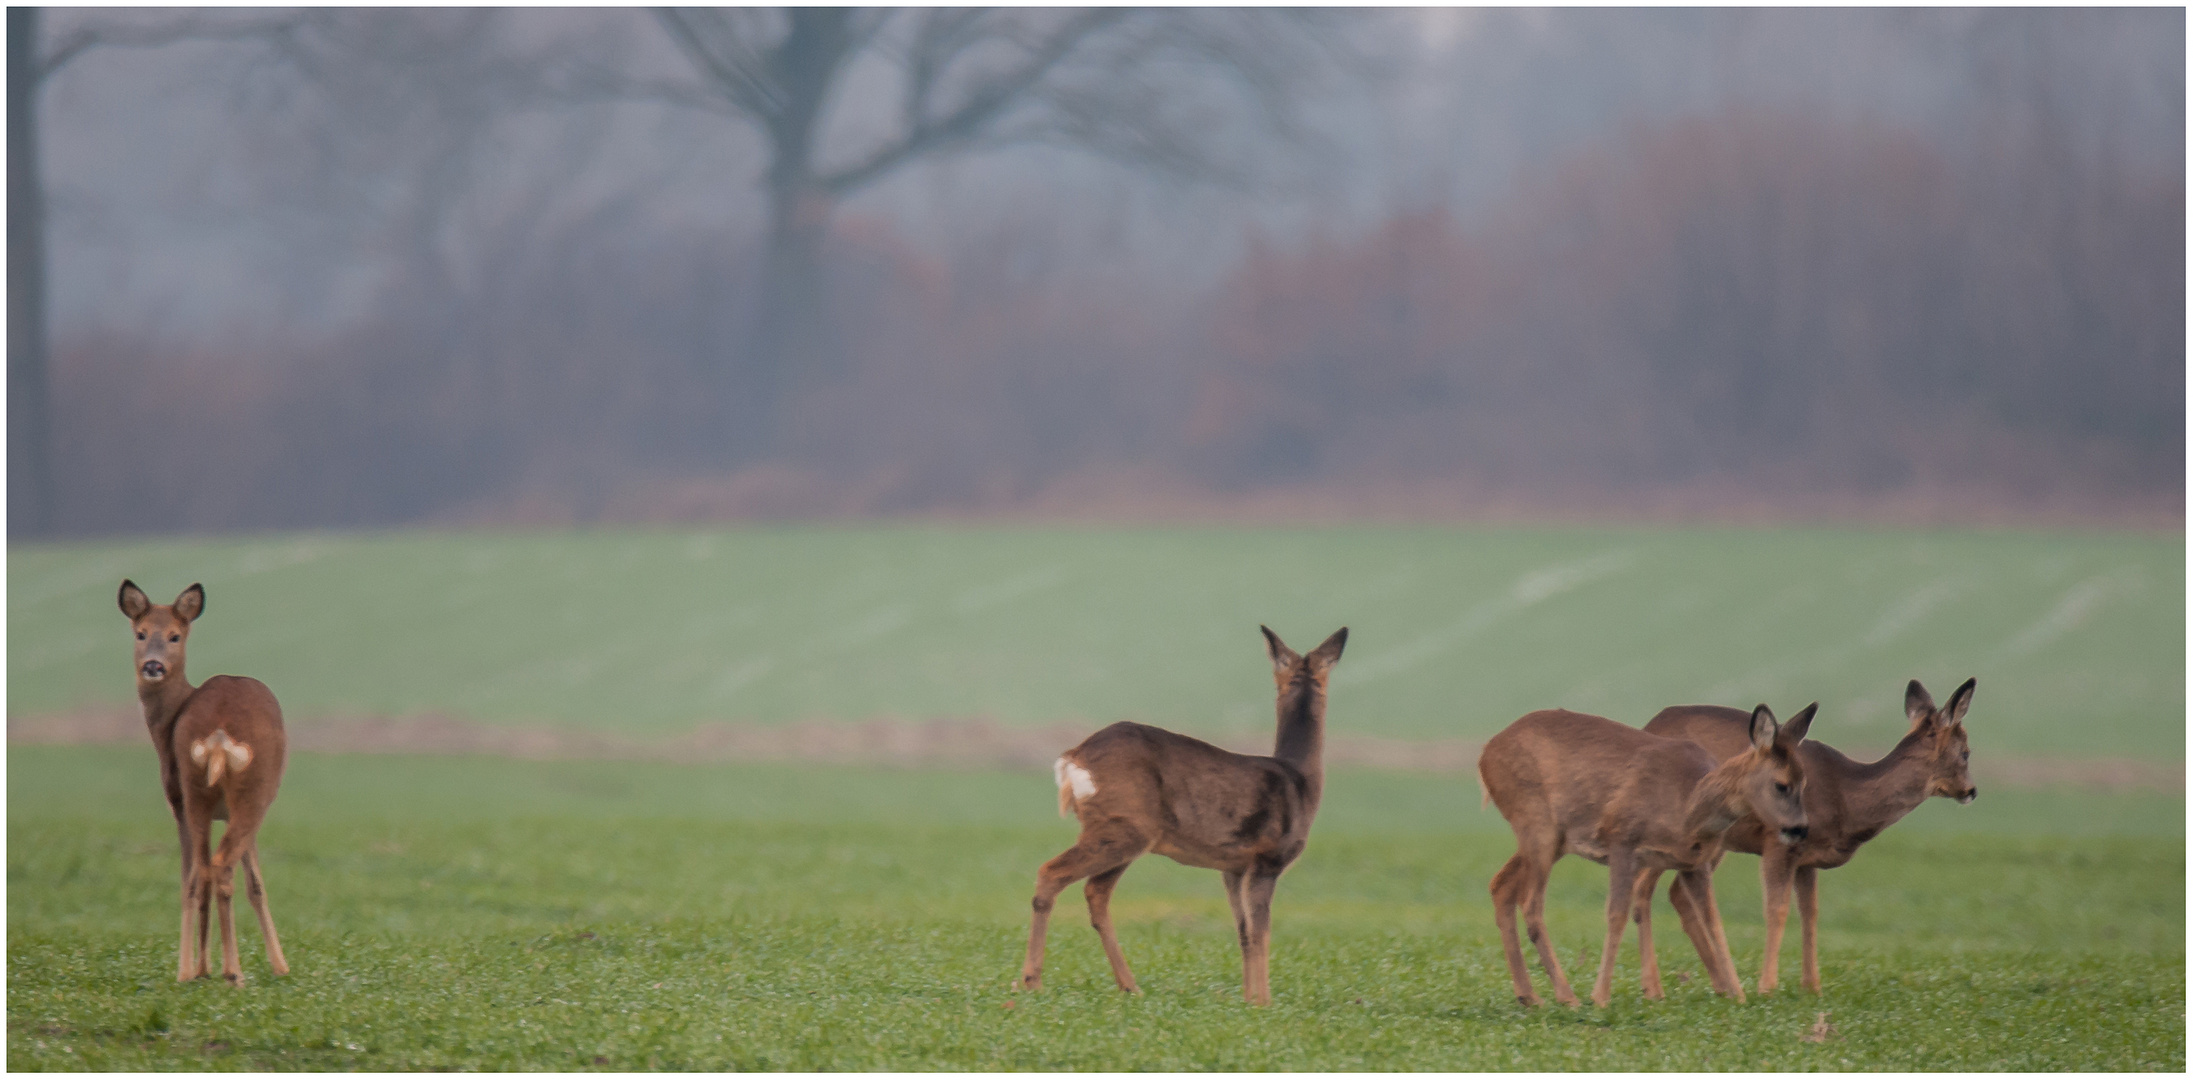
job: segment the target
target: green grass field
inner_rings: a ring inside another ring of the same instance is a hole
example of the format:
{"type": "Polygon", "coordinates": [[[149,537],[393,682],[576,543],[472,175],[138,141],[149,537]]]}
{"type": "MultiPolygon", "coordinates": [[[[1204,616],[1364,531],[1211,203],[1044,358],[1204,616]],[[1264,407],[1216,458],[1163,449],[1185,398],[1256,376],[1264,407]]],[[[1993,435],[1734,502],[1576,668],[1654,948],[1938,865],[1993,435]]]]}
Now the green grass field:
{"type": "MultiPolygon", "coordinates": [[[[1611,1009],[1523,1011],[1510,993],[1485,887],[1513,842],[1470,778],[1336,769],[1307,854],[1279,885],[1270,1010],[1240,1003],[1238,954],[1217,875],[1147,857],[1125,876],[1113,908],[1144,996],[1116,992],[1074,890],[1061,899],[1043,994],[1012,994],[1036,866],[1072,841],[1047,772],[296,754],[261,840],[272,900],[295,973],[272,978],[242,904],[246,985],[174,984],[177,855],[150,747],[11,747],[8,757],[7,1066],[17,1069],[1718,1069],[2183,1070],[2186,1061],[2184,792],[1985,789],[1971,807],[1933,800],[1821,881],[1825,996],[1789,991],[1739,1004],[1713,997],[1663,898],[1658,936],[1670,1000],[1643,1001],[1631,935],[1611,1009]],[[1802,1041],[1825,1010],[1835,1035],[1802,1041]]],[[[705,723],[984,715],[1024,725],[1137,718],[1215,737],[1271,730],[1271,690],[1258,622],[1307,647],[1343,623],[1353,631],[1330,695],[1333,731],[1411,739],[1485,737],[1528,709],[1560,704],[1637,723],[1671,702],[1824,704],[1816,736],[1856,750],[1895,740],[1904,681],[1982,684],[1969,724],[1980,775],[1989,756],[2185,758],[2185,551],[2182,536],[1706,530],[1206,529],[1075,530],[890,526],[499,535],[394,534],[10,547],[7,702],[11,718],[129,702],[128,636],[112,594],[127,575],[164,601],[195,579],[210,593],[189,671],[251,673],[275,688],[294,726],[346,714],[438,713],[653,737],[705,723]]],[[[1603,931],[1604,870],[1575,858],[1556,867],[1547,920],[1571,974],[1588,981],[1603,931]]],[[[1754,979],[1762,940],[1755,858],[1732,856],[1716,881],[1739,969],[1754,979]]]]}
{"type": "MultiPolygon", "coordinates": [[[[1783,993],[1739,1004],[1712,997],[1663,900],[1660,940],[1670,1000],[1649,1004],[1637,992],[1633,935],[1610,1010],[1522,1010],[1510,997],[1485,888],[1511,841],[1465,780],[1356,771],[1336,772],[1309,851],[1282,882],[1275,910],[1274,1007],[1255,1011],[1239,1003],[1238,957],[1216,875],[1146,858],[1123,881],[1113,909],[1146,994],[1130,1000],[1114,990],[1075,891],[1061,900],[1043,994],[1012,994],[1034,867],[1073,839],[1043,774],[884,771],[816,766],[715,766],[298,755],[261,845],[293,975],[269,976],[242,904],[247,985],[174,984],[175,835],[153,786],[150,748],[14,748],[8,765],[8,1067],[15,1069],[315,1068],[1263,1069],[2183,1069],[2185,1054],[2183,798],[2153,795],[1991,792],[1969,808],[1933,801],[1822,883],[1825,996],[1783,993]],[[1838,1034],[1822,1044],[1800,1041],[1823,1009],[1838,1034]]],[[[1547,917],[1565,962],[1588,973],[1597,955],[1604,871],[1573,859],[1558,866],[1547,917]]],[[[1734,950],[1749,982],[1761,942],[1754,859],[1733,856],[1717,881],[1734,950]]]]}
{"type": "Polygon", "coordinates": [[[1257,623],[1307,645],[1346,623],[1353,633],[1334,688],[1334,730],[1401,738],[1484,738],[1529,709],[1559,705],[1637,723],[1675,702],[1824,704],[1817,736],[1841,746],[1885,747],[1902,733],[1901,688],[1915,676],[1940,693],[1975,675],[1982,686],[1970,723],[1977,752],[2182,759],[2185,752],[2185,546],[2180,536],[1693,529],[1083,529],[844,526],[506,535],[413,533],[11,547],[8,571],[8,710],[12,717],[130,700],[127,635],[112,594],[127,575],[164,601],[195,580],[209,588],[208,614],[191,644],[192,673],[247,672],[272,685],[294,723],[332,714],[450,713],[490,722],[549,722],[645,735],[683,731],[699,722],[989,715],[1009,724],[1136,718],[1214,737],[1268,729],[1271,703],[1257,623]]]}

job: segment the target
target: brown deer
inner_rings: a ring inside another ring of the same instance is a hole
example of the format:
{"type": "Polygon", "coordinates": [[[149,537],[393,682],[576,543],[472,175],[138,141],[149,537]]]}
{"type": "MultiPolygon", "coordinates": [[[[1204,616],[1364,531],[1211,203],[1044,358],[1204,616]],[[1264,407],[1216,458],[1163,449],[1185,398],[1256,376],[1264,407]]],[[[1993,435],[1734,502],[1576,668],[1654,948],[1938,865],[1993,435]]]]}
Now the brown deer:
{"type": "Polygon", "coordinates": [[[1648,733],[1598,716],[1553,709],[1526,714],[1487,742],[1478,761],[1485,796],[1498,807],[1517,837],[1518,851],[1494,877],[1490,889],[1516,996],[1525,1005],[1538,1005],[1515,930],[1519,908],[1559,1004],[1578,1004],[1549,940],[1542,916],[1546,886],[1554,862],[1570,851],[1609,867],[1607,931],[1592,1001],[1607,1006],[1617,950],[1628,918],[1638,921],[1644,990],[1651,1000],[1663,996],[1652,947],[1647,890],[1660,871],[1674,870],[1696,905],[1677,909],[1716,992],[1743,999],[1710,886],[1724,831],[1748,815],[1770,822],[1786,836],[1802,839],[1808,826],[1799,797],[1806,779],[1794,752],[1817,709],[1816,703],[1781,725],[1764,704],[1749,716],[1749,751],[1720,764],[1695,743],[1648,733]]]}
{"type": "MultiPolygon", "coordinates": [[[[1911,729],[1893,750],[1876,762],[1862,764],[1819,742],[1804,741],[1797,752],[1808,781],[1803,796],[1810,832],[1796,843],[1768,842],[1767,830],[1756,818],[1732,825],[1724,839],[1724,849],[1760,855],[1766,926],[1765,952],[1757,987],[1762,994],[1778,986],[1778,962],[1793,886],[1801,921],[1803,987],[1818,994],[1816,871],[1845,864],[1861,846],[1932,796],[1949,797],[1967,805],[1978,795],[1968,770],[1969,748],[1963,722],[1976,686],[1976,678],[1960,686],[1940,710],[1919,680],[1909,682],[1904,700],[1911,729]]],[[[1646,725],[1647,732],[1691,740],[1723,759],[1743,753],[1743,713],[1729,708],[1695,705],[1666,708],[1646,725]]],[[[1670,894],[1680,910],[1686,899],[1670,894]]]]}
{"type": "Polygon", "coordinates": [[[258,918],[272,971],[281,976],[289,972],[268,906],[256,849],[256,834],[277,791],[286,761],[286,737],[278,704],[269,689],[254,679],[222,675],[193,688],[185,675],[185,651],[192,624],[204,611],[203,586],[193,583],[170,605],[154,605],[139,587],[125,579],[119,591],[118,604],[134,628],[136,685],[150,736],[159,755],[163,788],[177,823],[181,845],[182,914],[177,976],[181,982],[208,975],[209,906],[218,901],[224,977],[234,984],[242,979],[232,907],[234,869],[240,862],[246,871],[248,898],[258,918]],[[218,849],[208,853],[212,821],[228,822],[218,849]]]}
{"type": "Polygon", "coordinates": [[[1302,852],[1321,797],[1326,686],[1349,632],[1343,627],[1306,656],[1296,653],[1263,626],[1278,689],[1276,745],[1271,757],[1241,755],[1156,727],[1124,721],[1105,728],[1063,754],[1055,764],[1061,814],[1077,816],[1082,830],[1075,844],[1039,869],[1029,944],[1017,985],[1040,990],[1048,918],[1058,893],[1084,877],[1088,910],[1120,990],[1138,993],[1107,911],[1110,895],[1130,862],[1152,850],[1183,864],[1221,871],[1243,956],[1243,998],[1253,1006],[1271,1003],[1268,967],[1270,906],[1279,876],[1302,852]]]}

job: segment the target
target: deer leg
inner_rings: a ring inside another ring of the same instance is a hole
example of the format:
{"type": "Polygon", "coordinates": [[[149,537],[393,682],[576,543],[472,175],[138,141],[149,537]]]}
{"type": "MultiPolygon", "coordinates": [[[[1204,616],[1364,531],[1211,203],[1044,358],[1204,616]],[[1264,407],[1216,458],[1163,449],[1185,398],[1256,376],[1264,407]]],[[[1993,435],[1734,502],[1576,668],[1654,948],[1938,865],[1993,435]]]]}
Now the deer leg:
{"type": "Polygon", "coordinates": [[[247,896],[259,921],[270,965],[276,975],[286,975],[289,971],[270,912],[262,875],[256,853],[256,839],[242,851],[242,862],[246,875],[247,896]]]}
{"type": "Polygon", "coordinates": [[[196,875],[190,830],[179,813],[177,817],[181,851],[180,914],[180,937],[178,949],[177,978],[179,982],[188,981],[193,977],[195,965],[192,947],[192,916],[196,875]]]}
{"type": "Polygon", "coordinates": [[[1555,1001],[1559,1004],[1572,1007],[1580,1004],[1555,955],[1543,918],[1544,901],[1551,862],[1541,865],[1533,864],[1525,881],[1528,891],[1524,897],[1524,914],[1526,929],[1538,952],[1553,988],[1555,1001]]]}
{"type": "Polygon", "coordinates": [[[1270,908],[1279,874],[1254,871],[1248,877],[1243,887],[1243,899],[1247,913],[1249,948],[1245,955],[1244,999],[1249,1005],[1270,1005],[1269,959],[1270,908]]]}
{"type": "Polygon", "coordinates": [[[218,909],[223,969],[223,977],[232,984],[240,984],[242,977],[233,906],[234,882],[234,866],[217,862],[214,868],[212,887],[218,909]]]}
{"type": "Polygon", "coordinates": [[[1801,977],[1804,988],[1817,995],[1821,991],[1816,935],[1817,922],[1816,867],[1804,866],[1795,870],[1793,878],[1801,925],[1802,959],[1801,977]]]}
{"type": "MultiPolygon", "coordinates": [[[[1492,878],[1490,890],[1495,906],[1495,914],[1517,999],[1526,1006],[1534,1006],[1542,1003],[1532,986],[1520,944],[1516,923],[1517,911],[1520,906],[1523,874],[1527,873],[1527,862],[1519,852],[1509,860],[1492,878]]],[[[1242,930],[1244,957],[1247,950],[1246,923],[1242,930]]]]}
{"type": "Polygon", "coordinates": [[[1097,931],[1119,988],[1128,993],[1140,993],[1129,969],[1116,936],[1108,909],[1110,895],[1127,866],[1123,865],[1089,877],[1085,887],[1085,896],[1092,925],[1097,931]]]}
{"type": "Polygon", "coordinates": [[[1662,1000],[1664,993],[1651,931],[1651,905],[1662,871],[1648,867],[1642,870],[1633,897],[1633,914],[1638,928],[1641,959],[1641,980],[1645,996],[1649,1000],[1662,1000]]]}
{"type": "Polygon", "coordinates": [[[1787,920],[1793,871],[1791,864],[1793,854],[1788,848],[1769,842],[1763,849],[1760,862],[1765,921],[1764,953],[1757,988],[1760,994],[1770,993],[1777,988],[1779,955],[1787,920]]]}
{"type": "Polygon", "coordinates": [[[1746,998],[1735,969],[1711,885],[1711,870],[1695,872],[1691,884],[1698,909],[1700,921],[1710,934],[1710,940],[1728,988],[1728,994],[1741,1003],[1746,998]]]}
{"type": "Polygon", "coordinates": [[[1248,986],[1250,979],[1249,958],[1250,948],[1249,920],[1244,898],[1244,886],[1248,877],[1244,871],[1222,870],[1222,878],[1237,930],[1237,942],[1241,951],[1242,961],[1243,985],[1248,986]]]}
{"type": "Polygon", "coordinates": [[[207,976],[210,972],[210,954],[209,943],[212,887],[210,840],[210,813],[191,823],[192,841],[192,875],[190,893],[186,905],[186,939],[196,944],[183,981],[207,976]]]}
{"type": "Polygon", "coordinates": [[[212,861],[212,890],[218,909],[222,951],[223,977],[233,984],[242,982],[242,974],[233,905],[235,871],[243,851],[255,842],[255,822],[238,820],[239,815],[231,819],[212,861]]]}
{"type": "Polygon", "coordinates": [[[1607,927],[1601,960],[1592,993],[1594,1007],[1605,1008],[1611,1000],[1611,984],[1620,941],[1634,909],[1634,893],[1638,876],[1634,853],[1617,850],[1611,853],[1608,861],[1610,881],[1606,907],[1607,927]]]}
{"type": "Polygon", "coordinates": [[[1036,891],[1033,900],[1030,940],[1017,986],[1031,991],[1040,990],[1048,920],[1058,894],[1075,881],[1128,863],[1147,849],[1147,841],[1130,829],[1102,835],[1085,832],[1075,845],[1046,863],[1039,871],[1036,891]]]}
{"type": "Polygon", "coordinates": [[[1710,928],[1704,920],[1699,903],[1692,890],[1692,881],[1696,871],[1679,872],[1671,884],[1669,896],[1686,934],[1690,939],[1702,962],[1710,984],[1717,993],[1727,993],[1727,976],[1719,965],[1710,928]]]}

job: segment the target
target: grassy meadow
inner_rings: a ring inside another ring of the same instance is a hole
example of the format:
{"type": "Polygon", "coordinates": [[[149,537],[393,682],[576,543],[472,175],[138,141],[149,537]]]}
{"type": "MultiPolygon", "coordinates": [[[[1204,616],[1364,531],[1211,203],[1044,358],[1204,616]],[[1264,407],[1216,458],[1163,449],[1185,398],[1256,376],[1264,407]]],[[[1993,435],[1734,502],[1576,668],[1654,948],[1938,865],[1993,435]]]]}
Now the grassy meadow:
{"type": "MultiPolygon", "coordinates": [[[[1988,783],[1986,756],[2184,760],[2185,549],[2181,536],[1668,529],[1054,529],[862,526],[506,535],[401,533],[11,547],[8,568],[8,707],[11,718],[129,702],[128,637],[112,593],[125,575],[162,600],[202,580],[210,603],[190,648],[192,676],[247,672],[275,688],[294,727],[345,714],[448,713],[483,721],[668,736],[702,723],[986,715],[1012,725],[1136,718],[1210,736],[1270,729],[1271,691],[1257,623],[1306,648],[1343,623],[1353,630],[1332,690],[1332,729],[1399,739],[1482,738],[1530,708],[1562,704],[1636,723],[1675,701],[1824,703],[1816,736],[1855,749],[1894,741],[1904,680],[1981,683],[1969,722],[1982,797],[1969,807],[1934,799],[1821,881],[1824,996],[1789,990],[1740,1004],[1714,997],[1663,896],[1655,926],[1670,999],[1643,1001],[1632,932],[1609,1010],[1522,1009],[1513,1002],[1485,887],[1513,843],[1470,777],[1336,769],[1306,855],[1282,880],[1274,910],[1273,1007],[1241,1004],[1238,954],[1217,875],[1146,857],[1126,874],[1112,908],[1144,995],[1118,994],[1073,889],[1060,898],[1043,993],[1013,993],[1036,866],[1072,841],[1046,771],[919,771],[823,764],[721,765],[295,753],[261,839],[271,899],[294,974],[273,978],[239,897],[246,984],[174,983],[177,853],[150,746],[9,747],[7,1065],[14,1069],[1597,1069],[2183,1070],[2185,1063],[2185,804],[2182,792],[2017,789],[1988,783]]],[[[1573,981],[1588,985],[1604,929],[1605,871],[1575,858],[1555,868],[1547,921],[1573,981]]],[[[1755,858],[1732,855],[1716,881],[1739,971],[1752,983],[1762,943],[1755,858]]],[[[1782,971],[1796,984],[1794,919],[1782,971]]]]}
{"type": "MultiPolygon", "coordinates": [[[[1360,771],[1336,772],[1309,851],[1282,882],[1274,913],[1274,1007],[1253,1011],[1240,1003],[1238,955],[1216,875],[1148,857],[1122,881],[1113,909],[1144,996],[1116,992],[1073,890],[1061,899],[1043,993],[1013,994],[1035,865],[1072,841],[1072,826],[1055,818],[1047,775],[913,772],[822,766],[717,766],[298,755],[261,845],[292,976],[272,978],[241,902],[247,984],[174,984],[174,835],[148,779],[150,749],[15,747],[9,759],[8,1065],[15,1069],[657,1069],[2172,1069],[2184,1067],[2184,800],[2175,797],[2001,791],[1963,808],[1936,800],[1822,882],[1825,996],[1785,992],[1740,1004],[1713,997],[1663,898],[1658,936],[1670,999],[1643,1001],[1631,935],[1611,1009],[1525,1011],[1513,1002],[1484,890],[1513,844],[1465,780],[1360,771]],[[1802,1041],[1823,1009],[1835,1033],[1822,1043],[1802,1041]]],[[[1573,859],[1557,867],[1547,917],[1564,962],[1588,980],[1603,925],[1604,871],[1573,859]]],[[[1756,860],[1734,855],[1717,880],[1733,948],[1748,983],[1760,957],[1756,860]]]]}

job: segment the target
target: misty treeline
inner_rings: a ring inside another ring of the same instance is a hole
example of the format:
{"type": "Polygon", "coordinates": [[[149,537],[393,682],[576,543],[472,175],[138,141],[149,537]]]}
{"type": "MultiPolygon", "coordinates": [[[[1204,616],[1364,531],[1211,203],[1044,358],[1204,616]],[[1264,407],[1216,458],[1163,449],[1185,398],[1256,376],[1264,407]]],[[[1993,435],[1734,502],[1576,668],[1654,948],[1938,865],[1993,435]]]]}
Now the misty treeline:
{"type": "MultiPolygon", "coordinates": [[[[157,306],[125,315],[60,304],[50,347],[55,533],[68,534],[463,521],[616,520],[1063,508],[1085,490],[1127,507],[1138,493],[1452,487],[1513,500],[1690,488],[1805,496],[1968,490],[2010,499],[2182,499],[2185,425],[2183,54],[2175,130],[2120,122],[2090,74],[2122,63],[2091,28],[2111,12],[1851,13],[1949,71],[1926,109],[1856,108],[1832,95],[1759,92],[1774,72],[1735,72],[1716,93],[1641,92],[1612,76],[1596,92],[1642,103],[1592,109],[1577,70],[1641,49],[1710,51],[1746,14],[1489,13],[1458,29],[1395,13],[1024,13],[992,25],[964,13],[847,13],[828,25],[766,12],[603,13],[575,28],[522,12],[370,10],[271,19],[260,36],[166,44],[196,53],[250,197],[234,225],[267,270],[243,288],[202,242],[206,286],[249,295],[216,325],[173,330],[157,306]],[[1487,156],[1420,147],[1463,128],[1473,102],[1533,117],[1515,130],[1569,132],[1506,158],[1501,182],[1454,175],[1487,156]],[[1443,85],[1451,103],[1378,146],[1364,117],[1403,112],[1443,85]],[[1608,19],[1657,28],[1657,37],[1610,33],[1608,19]],[[1428,50],[1427,25],[1463,44],[1428,50]]],[[[66,240],[67,180],[56,179],[56,235],[66,240]]]]}

